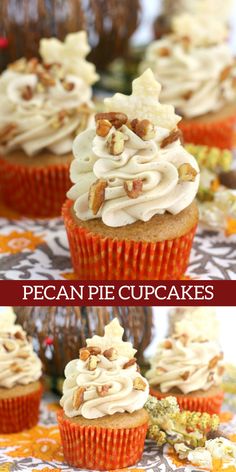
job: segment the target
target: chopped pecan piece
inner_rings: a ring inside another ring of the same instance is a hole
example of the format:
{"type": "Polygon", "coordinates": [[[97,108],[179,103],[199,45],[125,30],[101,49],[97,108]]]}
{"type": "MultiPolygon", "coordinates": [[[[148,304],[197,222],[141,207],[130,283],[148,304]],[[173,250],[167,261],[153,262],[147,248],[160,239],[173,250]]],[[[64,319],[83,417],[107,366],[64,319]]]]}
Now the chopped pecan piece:
{"type": "Polygon", "coordinates": [[[106,145],[108,149],[109,153],[115,156],[120,155],[124,150],[124,145],[126,138],[124,134],[119,131],[115,131],[115,132],[110,134],[107,140],[106,145]]]}
{"type": "Polygon", "coordinates": [[[45,70],[41,70],[37,72],[38,77],[40,81],[44,86],[48,87],[55,86],[56,82],[54,78],[45,70]]]}
{"type": "Polygon", "coordinates": [[[104,179],[99,179],[91,185],[89,192],[88,203],[89,201],[89,207],[92,211],[94,215],[96,215],[101,207],[105,200],[105,188],[107,187],[107,183],[104,179]]]}
{"type": "Polygon", "coordinates": [[[133,386],[135,390],[140,390],[145,391],[146,387],[146,384],[144,380],[140,377],[136,377],[134,381],[133,382],[133,386]]]}
{"type": "Polygon", "coordinates": [[[180,130],[179,129],[175,129],[170,132],[169,136],[163,139],[160,145],[161,148],[164,148],[170,144],[171,144],[177,140],[182,138],[182,134],[180,130]]]}
{"type": "Polygon", "coordinates": [[[131,358],[130,360],[126,362],[123,366],[123,369],[126,369],[136,364],[136,360],[135,358],[131,358]]]}
{"type": "Polygon", "coordinates": [[[112,361],[118,359],[118,353],[116,349],[112,347],[108,349],[103,352],[103,356],[107,358],[108,360],[112,361]]]}
{"type": "Polygon", "coordinates": [[[142,120],[135,119],[131,121],[131,128],[134,132],[136,134],[143,140],[145,141],[150,140],[154,138],[156,133],[155,127],[152,122],[146,119],[142,120]]]}
{"type": "Polygon", "coordinates": [[[166,57],[170,56],[171,51],[170,50],[168,47],[164,47],[164,46],[158,49],[158,55],[161,57],[166,57]]]}
{"type": "Polygon", "coordinates": [[[22,351],[18,353],[18,357],[22,359],[26,359],[30,356],[29,355],[26,351],[22,351]]]}
{"type": "Polygon", "coordinates": [[[32,87],[31,87],[28,85],[26,85],[22,90],[21,94],[21,98],[27,101],[31,100],[33,97],[33,91],[32,87]]]}
{"type": "Polygon", "coordinates": [[[209,361],[208,368],[211,369],[212,369],[216,367],[218,363],[219,359],[219,356],[215,356],[209,361]]]}
{"type": "Polygon", "coordinates": [[[195,181],[196,175],[197,177],[197,172],[190,164],[186,163],[184,164],[182,164],[178,169],[179,177],[181,181],[191,181],[191,182],[195,181]]]}
{"type": "Polygon", "coordinates": [[[26,68],[28,73],[35,73],[37,70],[38,64],[39,66],[39,62],[38,58],[34,57],[30,59],[27,63],[27,64],[26,68]]]}
{"type": "Polygon", "coordinates": [[[25,338],[24,334],[19,331],[17,331],[14,335],[15,338],[23,341],[25,340],[25,338]]]}
{"type": "Polygon", "coordinates": [[[88,360],[87,366],[89,371],[92,371],[96,369],[97,368],[98,360],[96,356],[95,355],[91,355],[88,360]]]}
{"type": "Polygon", "coordinates": [[[228,66],[226,66],[221,72],[219,77],[219,81],[222,82],[228,78],[229,77],[232,70],[232,66],[230,65],[228,66]]]}
{"type": "Polygon", "coordinates": [[[110,387],[110,385],[104,384],[106,385],[97,386],[96,390],[98,395],[102,397],[106,396],[108,394],[110,387]]]}
{"type": "Polygon", "coordinates": [[[95,116],[95,121],[102,120],[107,120],[117,129],[121,127],[123,125],[127,123],[128,119],[127,115],[121,112],[108,112],[106,113],[97,113],[95,116]]]}
{"type": "Polygon", "coordinates": [[[191,372],[187,371],[180,375],[181,378],[185,381],[189,378],[190,374],[190,373],[191,372]]]}
{"type": "Polygon", "coordinates": [[[167,339],[165,341],[164,339],[163,346],[165,349],[170,349],[172,348],[172,344],[171,340],[167,339]]]}
{"type": "Polygon", "coordinates": [[[90,346],[86,348],[88,351],[89,349],[89,351],[91,355],[96,355],[94,356],[101,354],[101,352],[102,352],[100,347],[94,346],[90,346]]]}
{"type": "Polygon", "coordinates": [[[167,371],[163,368],[160,367],[156,369],[156,373],[157,375],[161,375],[165,373],[167,371]]]}
{"type": "Polygon", "coordinates": [[[73,408],[77,411],[83,402],[84,400],[84,393],[86,389],[84,387],[80,387],[74,392],[73,399],[73,408]]]}
{"type": "Polygon", "coordinates": [[[98,120],[96,123],[96,134],[101,137],[105,137],[107,136],[109,132],[112,127],[112,125],[108,120],[102,119],[103,120],[98,120]]]}
{"type": "Polygon", "coordinates": [[[185,346],[188,344],[189,338],[187,334],[183,334],[177,339],[185,346]]]}
{"type": "Polygon", "coordinates": [[[182,98],[186,99],[184,100],[189,100],[192,96],[193,95],[193,91],[189,91],[185,92],[182,96],[182,98]]]}
{"type": "Polygon", "coordinates": [[[63,82],[63,86],[66,91],[71,91],[75,88],[75,84],[72,82],[63,82]]]}
{"type": "Polygon", "coordinates": [[[91,355],[89,350],[86,348],[81,348],[79,352],[79,356],[80,360],[85,361],[87,361],[90,356],[91,355]]]}
{"type": "Polygon", "coordinates": [[[12,363],[14,364],[11,364],[10,368],[13,373],[18,373],[22,371],[22,368],[16,363],[12,363]]]}
{"type": "Polygon", "coordinates": [[[214,372],[209,372],[207,380],[209,382],[214,382],[214,372]]]}
{"type": "Polygon", "coordinates": [[[189,36],[183,36],[182,35],[181,40],[182,45],[186,52],[189,50],[191,44],[191,40],[189,36]]]}
{"type": "Polygon", "coordinates": [[[17,125],[13,123],[9,123],[2,128],[0,130],[0,144],[4,144],[8,142],[11,138],[15,136],[17,131],[17,125]]]}
{"type": "Polygon", "coordinates": [[[131,181],[133,180],[125,181],[124,184],[124,189],[129,198],[133,198],[133,199],[137,198],[141,195],[142,191],[143,185],[142,179],[134,179],[136,180],[131,181]]]}
{"type": "Polygon", "coordinates": [[[12,352],[14,349],[14,343],[10,341],[6,340],[3,344],[3,346],[7,352],[12,352]]]}
{"type": "Polygon", "coordinates": [[[217,373],[218,371],[218,375],[222,376],[223,375],[225,371],[225,367],[223,366],[218,366],[217,373]]]}

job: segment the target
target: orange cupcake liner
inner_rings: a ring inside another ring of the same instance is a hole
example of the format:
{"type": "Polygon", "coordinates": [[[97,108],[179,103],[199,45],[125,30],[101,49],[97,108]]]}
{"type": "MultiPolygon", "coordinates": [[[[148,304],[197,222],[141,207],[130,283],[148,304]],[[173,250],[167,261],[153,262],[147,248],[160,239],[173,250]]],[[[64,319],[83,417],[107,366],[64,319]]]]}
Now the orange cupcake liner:
{"type": "Polygon", "coordinates": [[[72,201],[67,200],[63,206],[62,213],[67,233],[70,249],[73,267],[76,274],[79,280],[169,280],[180,279],[185,272],[188,264],[193,239],[196,229],[195,225],[189,232],[178,238],[154,243],[149,242],[122,240],[101,237],[97,234],[92,233],[76,224],[71,213],[72,201]]]}
{"type": "Polygon", "coordinates": [[[169,396],[173,396],[177,399],[180,409],[183,410],[203,412],[206,412],[210,414],[219,414],[222,406],[224,395],[224,391],[219,391],[219,393],[215,395],[203,396],[195,396],[181,395],[169,393],[163,393],[151,388],[149,393],[159,399],[165,398],[169,396]]]}
{"type": "Polygon", "coordinates": [[[36,425],[38,421],[39,411],[39,407],[42,394],[43,390],[42,385],[37,391],[24,395],[13,398],[8,398],[0,399],[0,434],[7,434],[20,432],[26,429],[29,429],[36,425]]]}
{"type": "Polygon", "coordinates": [[[69,168],[69,164],[57,164],[46,167],[35,167],[25,166],[9,163],[5,159],[0,157],[0,176],[1,196],[5,204],[17,212],[25,216],[36,217],[47,217],[60,216],[62,204],[64,203],[66,196],[66,192],[70,189],[69,168]]]}
{"type": "Polygon", "coordinates": [[[189,122],[183,119],[178,125],[183,134],[184,142],[189,143],[205,145],[212,147],[217,147],[223,149],[231,149],[235,146],[236,142],[236,112],[234,116],[230,116],[224,119],[221,119],[218,121],[206,123],[194,122],[189,122]]]}
{"type": "Polygon", "coordinates": [[[82,426],[71,422],[67,419],[63,417],[63,413],[59,411],[58,416],[59,427],[65,461],[70,465],[75,467],[96,470],[108,470],[119,469],[136,464],[141,458],[143,452],[145,439],[148,425],[146,424],[132,428],[115,429],[90,426],[82,426]]]}

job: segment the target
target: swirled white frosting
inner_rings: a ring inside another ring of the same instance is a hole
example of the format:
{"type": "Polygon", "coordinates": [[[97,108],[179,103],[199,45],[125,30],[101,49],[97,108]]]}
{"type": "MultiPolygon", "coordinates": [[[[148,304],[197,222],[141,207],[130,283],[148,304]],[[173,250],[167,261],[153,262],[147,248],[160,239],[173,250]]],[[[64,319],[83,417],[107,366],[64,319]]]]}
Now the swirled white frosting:
{"type": "Polygon", "coordinates": [[[222,355],[220,351],[219,344],[215,341],[189,340],[186,344],[186,340],[182,341],[181,337],[177,338],[171,337],[159,345],[156,353],[151,362],[151,369],[145,374],[151,386],[158,386],[161,392],[165,393],[174,388],[178,388],[180,392],[187,394],[199,390],[205,391],[209,389],[213,386],[219,385],[222,379],[223,369],[222,355]]]}
{"type": "Polygon", "coordinates": [[[42,374],[42,365],[40,360],[36,354],[34,353],[32,343],[28,340],[25,332],[20,325],[14,324],[15,318],[12,312],[8,310],[6,313],[0,313],[0,387],[9,388],[19,385],[26,385],[39,379],[42,374]]]}
{"type": "Polygon", "coordinates": [[[95,370],[88,370],[88,361],[84,361],[75,359],[66,366],[65,373],[65,379],[63,387],[63,395],[60,403],[68,417],[82,416],[89,419],[94,419],[113,414],[127,412],[131,413],[140,409],[144,406],[149,393],[148,382],[138,373],[136,364],[126,368],[123,367],[129,360],[133,358],[132,349],[129,343],[123,342],[124,350],[122,354],[122,340],[123,329],[118,324],[117,319],[106,326],[106,331],[104,337],[95,337],[87,344],[99,347],[101,347],[99,339],[104,341],[103,346],[103,351],[112,347],[116,346],[118,355],[117,360],[108,360],[102,353],[97,355],[98,364],[95,370]],[[73,405],[73,398],[78,387],[84,387],[83,401],[77,410],[73,405]],[[144,390],[138,390],[134,389],[134,381],[138,378],[147,385],[144,390]],[[103,386],[109,386],[109,389],[105,396],[99,396],[97,389],[103,386]],[[112,333],[114,328],[116,332],[114,339],[112,333]],[[119,339],[118,333],[118,329],[121,335],[119,339]]]}
{"type": "Polygon", "coordinates": [[[217,317],[215,309],[212,307],[180,307],[182,308],[177,308],[171,311],[169,315],[169,335],[177,334],[179,336],[183,335],[187,335],[191,339],[197,339],[195,338],[206,340],[204,339],[219,341],[219,321],[217,317]]]}
{"type": "Polygon", "coordinates": [[[225,22],[229,19],[230,13],[231,8],[232,10],[232,0],[224,0],[224,2],[221,0],[167,0],[163,0],[163,7],[162,9],[164,14],[169,16],[178,15],[184,12],[187,12],[196,15],[200,14],[204,14],[208,18],[213,17],[225,22]]]}
{"type": "Polygon", "coordinates": [[[118,94],[105,102],[109,110],[126,112],[130,119],[137,117],[152,119],[156,126],[156,133],[154,138],[148,141],[144,141],[127,126],[123,125],[119,130],[125,135],[125,144],[124,151],[118,156],[110,155],[107,144],[110,135],[115,131],[113,127],[105,138],[97,136],[94,128],[80,134],[76,139],[73,146],[74,160],[71,165],[70,172],[70,178],[74,184],[67,194],[69,198],[75,201],[74,208],[76,215],[82,220],[89,220],[95,218],[101,218],[106,225],[113,227],[122,226],[133,223],[138,220],[147,221],[157,214],[162,214],[167,211],[173,214],[177,214],[192,203],[197,192],[199,181],[199,174],[193,182],[179,181],[178,168],[184,163],[188,163],[199,173],[198,165],[193,157],[187,152],[178,140],[161,149],[161,141],[168,136],[178,120],[172,107],[168,108],[159,104],[158,99],[160,88],[150,71],[146,71],[141,77],[134,82],[132,95],[128,97],[118,94]],[[98,213],[94,215],[89,207],[88,198],[90,185],[98,179],[104,179],[108,182],[105,191],[105,200],[98,213]],[[141,179],[143,183],[142,194],[136,199],[128,198],[124,188],[124,181],[141,179]]]}
{"type": "Polygon", "coordinates": [[[85,55],[89,52],[89,48],[85,32],[81,31],[67,36],[64,43],[54,38],[40,40],[40,50],[43,60],[42,65],[54,80],[54,85],[45,86],[39,73],[30,70],[25,60],[25,68],[22,60],[22,70],[16,65],[9,68],[0,76],[0,99],[1,103],[0,116],[0,131],[10,124],[15,126],[15,132],[5,141],[1,140],[0,149],[6,153],[20,148],[28,155],[34,155],[45,149],[59,155],[71,152],[72,144],[75,133],[86,128],[88,124],[88,119],[94,109],[91,101],[92,93],[91,84],[97,80],[94,66],[85,60],[85,55]],[[31,98],[25,99],[23,95],[26,89],[32,90],[31,98]],[[70,84],[69,90],[64,86],[70,84]]]}
{"type": "Polygon", "coordinates": [[[174,20],[175,30],[173,34],[166,35],[162,39],[155,41],[148,46],[144,60],[139,67],[142,72],[149,66],[162,85],[160,98],[163,102],[173,104],[181,115],[190,118],[221,109],[224,105],[236,99],[235,79],[236,71],[233,54],[228,45],[224,40],[224,30],[222,26],[206,17],[200,19],[191,17],[191,15],[182,15],[174,20]],[[222,79],[223,71],[230,66],[232,70],[222,79]],[[180,38],[187,37],[189,41],[188,47],[180,38]]]}

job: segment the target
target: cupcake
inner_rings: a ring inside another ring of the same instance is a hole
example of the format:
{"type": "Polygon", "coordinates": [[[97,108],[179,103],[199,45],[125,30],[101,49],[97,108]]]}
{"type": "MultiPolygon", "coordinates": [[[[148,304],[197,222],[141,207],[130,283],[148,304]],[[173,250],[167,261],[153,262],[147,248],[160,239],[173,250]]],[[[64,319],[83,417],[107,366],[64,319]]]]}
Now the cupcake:
{"type": "Polygon", "coordinates": [[[149,392],[148,383],[141,375],[134,356],[136,351],[129,342],[122,341],[123,329],[119,324],[119,320],[115,319],[105,327],[105,336],[94,336],[86,341],[87,346],[79,350],[79,359],[72,360],[66,367],[63,389],[63,395],[60,402],[63,409],[58,415],[59,426],[65,461],[70,465],[76,467],[95,470],[107,470],[118,469],[133,465],[141,458],[148,425],[148,414],[143,407],[148,397],[149,392]]]}
{"type": "Polygon", "coordinates": [[[174,330],[172,325],[172,333],[158,345],[157,351],[151,362],[151,368],[147,371],[146,376],[150,385],[151,394],[159,399],[170,395],[175,396],[181,409],[193,411],[206,412],[210,414],[219,414],[223,399],[223,392],[220,387],[224,371],[223,356],[218,342],[215,338],[216,334],[209,334],[206,328],[202,329],[201,323],[191,323],[190,318],[184,318],[176,322],[174,330]]]}
{"type": "Polygon", "coordinates": [[[187,142],[229,149],[235,145],[235,135],[234,130],[236,118],[236,70],[234,57],[227,42],[227,29],[223,23],[215,18],[204,15],[197,15],[183,14],[173,18],[172,33],[166,35],[148,46],[144,60],[139,67],[141,71],[150,67],[162,85],[162,90],[160,96],[161,102],[175,105],[177,112],[184,118],[179,126],[183,133],[184,139],[187,142]]]}
{"type": "Polygon", "coordinates": [[[37,424],[39,411],[39,406],[42,393],[42,386],[39,380],[42,374],[42,366],[41,362],[33,350],[31,341],[27,339],[27,335],[20,325],[15,324],[15,315],[12,309],[10,307],[0,314],[0,434],[19,432],[31,428],[37,424]]]}
{"type": "Polygon", "coordinates": [[[199,168],[194,158],[182,146],[177,125],[180,119],[171,105],[161,105],[158,100],[160,87],[150,69],[133,82],[132,94],[128,96],[117,93],[112,98],[106,99],[104,104],[106,112],[95,115],[96,126],[80,134],[75,140],[73,146],[74,159],[70,169],[70,178],[74,184],[67,194],[69,198],[63,208],[63,215],[68,237],[74,270],[79,279],[122,280],[177,279],[181,277],[186,269],[198,218],[197,206],[194,200],[199,184],[199,168]]]}
{"type": "Polygon", "coordinates": [[[87,42],[86,33],[82,31],[67,35],[64,43],[54,38],[40,40],[40,51],[41,60],[34,58],[27,60],[23,58],[10,65],[6,71],[0,76],[0,99],[1,103],[0,116],[0,184],[2,188],[2,196],[5,203],[18,212],[24,215],[36,217],[47,217],[60,215],[61,207],[65,199],[66,193],[69,188],[69,168],[72,158],[72,143],[75,136],[88,127],[93,111],[93,105],[91,100],[92,92],[91,86],[97,79],[94,66],[86,61],[85,57],[90,49],[87,42]]]}

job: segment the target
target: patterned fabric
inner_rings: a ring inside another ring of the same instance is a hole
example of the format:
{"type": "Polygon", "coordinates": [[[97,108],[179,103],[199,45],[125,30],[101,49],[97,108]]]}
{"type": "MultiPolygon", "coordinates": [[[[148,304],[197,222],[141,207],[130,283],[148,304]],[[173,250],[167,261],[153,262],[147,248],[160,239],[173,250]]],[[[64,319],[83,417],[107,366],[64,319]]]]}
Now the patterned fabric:
{"type": "MultiPolygon", "coordinates": [[[[69,279],[75,278],[71,264],[67,238],[62,218],[56,218],[41,220],[33,220],[19,217],[14,213],[0,205],[0,279],[8,280],[31,279],[42,279],[46,280],[69,279]]],[[[207,231],[199,227],[195,237],[189,266],[186,274],[189,278],[207,280],[216,279],[223,280],[227,279],[236,280],[236,231],[227,236],[222,233],[207,231]]]]}
{"type": "MultiPolygon", "coordinates": [[[[58,405],[52,395],[47,394],[41,405],[41,411],[39,424],[30,430],[20,433],[0,436],[0,472],[37,471],[45,472],[54,471],[62,472],[63,471],[74,472],[78,471],[63,462],[63,456],[56,419],[56,413],[58,410],[58,405]]],[[[199,472],[204,469],[193,467],[179,460],[171,447],[158,448],[153,441],[146,441],[144,453],[141,462],[137,464],[134,468],[122,469],[125,472],[140,472],[144,471],[151,472],[170,472],[174,471],[179,472],[199,472]]],[[[236,416],[228,412],[224,412],[221,418],[222,423],[221,430],[230,435],[231,439],[236,441],[236,416]]],[[[222,464],[215,462],[213,472],[218,472],[222,471],[222,464]]],[[[226,472],[236,472],[236,467],[227,467],[223,469],[226,472]]]]}

